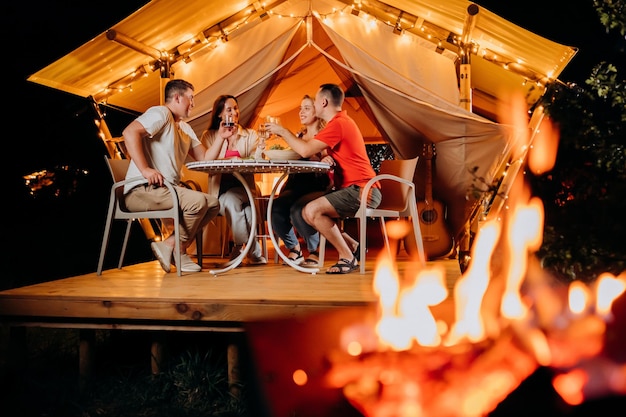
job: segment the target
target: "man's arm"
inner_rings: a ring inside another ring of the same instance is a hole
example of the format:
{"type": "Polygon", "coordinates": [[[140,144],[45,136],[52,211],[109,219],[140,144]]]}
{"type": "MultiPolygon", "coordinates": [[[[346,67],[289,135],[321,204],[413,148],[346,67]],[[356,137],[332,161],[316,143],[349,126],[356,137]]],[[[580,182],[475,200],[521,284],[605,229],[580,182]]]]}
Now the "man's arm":
{"type": "Polygon", "coordinates": [[[269,132],[281,136],[289,146],[292,149],[304,158],[308,158],[321,152],[328,148],[328,144],[314,138],[307,141],[297,138],[292,132],[280,125],[273,123],[266,123],[266,128],[269,132]]]}
{"type": "Polygon", "coordinates": [[[143,176],[148,180],[149,184],[157,184],[162,187],[163,185],[164,178],[160,172],[149,166],[142,145],[143,139],[149,136],[143,125],[135,120],[130,123],[123,131],[124,142],[126,146],[129,155],[143,176]]]}

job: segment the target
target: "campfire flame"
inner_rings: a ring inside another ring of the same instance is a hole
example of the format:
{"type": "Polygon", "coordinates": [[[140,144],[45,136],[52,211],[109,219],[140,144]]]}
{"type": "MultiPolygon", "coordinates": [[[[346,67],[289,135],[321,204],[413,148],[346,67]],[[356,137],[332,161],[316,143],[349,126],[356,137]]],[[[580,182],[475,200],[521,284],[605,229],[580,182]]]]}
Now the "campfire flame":
{"type": "MultiPolygon", "coordinates": [[[[543,228],[543,206],[539,198],[531,198],[522,180],[514,182],[504,217],[484,219],[472,245],[471,263],[454,286],[449,317],[434,317],[433,308],[450,300],[442,268],[428,265],[401,280],[394,262],[386,251],[382,251],[375,270],[373,288],[378,298],[378,315],[374,338],[347,328],[342,338],[349,359],[336,360],[327,376],[329,385],[342,388],[347,399],[367,417],[469,417],[486,415],[539,366],[551,367],[555,373],[552,386],[568,404],[577,405],[588,399],[612,393],[626,394],[626,366],[602,355],[607,324],[613,320],[612,303],[626,291],[626,272],[618,277],[605,273],[591,286],[575,280],[566,289],[540,268],[534,254],[540,247],[543,228]],[[347,336],[361,334],[360,339],[347,336]]],[[[533,172],[543,172],[552,168],[554,155],[545,157],[545,150],[550,149],[555,155],[558,137],[549,123],[541,123],[549,134],[538,135],[542,152],[531,154],[533,172]]],[[[519,148],[531,148],[528,143],[519,148]]]]}
{"type": "MultiPolygon", "coordinates": [[[[345,396],[368,417],[484,416],[491,411],[541,365],[555,369],[554,388],[568,404],[577,405],[596,393],[598,383],[591,378],[597,373],[588,367],[597,365],[603,349],[607,321],[612,320],[611,305],[626,289],[626,273],[618,277],[604,273],[592,288],[579,281],[572,282],[566,292],[544,280],[527,278],[536,263],[531,253],[539,248],[543,219],[541,202],[534,198],[510,211],[511,218],[506,221],[488,220],[481,227],[474,243],[471,264],[454,286],[453,318],[447,322],[432,313],[433,308],[449,298],[443,269],[430,265],[416,272],[414,278],[401,280],[393,262],[384,250],[378,260],[373,285],[379,301],[374,343],[344,338],[346,351],[356,362],[337,361],[327,376],[331,386],[343,387],[345,396]],[[508,259],[504,267],[493,268],[495,253],[508,259]],[[453,408],[448,404],[461,404],[453,408]]],[[[626,394],[626,367],[602,358],[604,390],[626,394]]]]}

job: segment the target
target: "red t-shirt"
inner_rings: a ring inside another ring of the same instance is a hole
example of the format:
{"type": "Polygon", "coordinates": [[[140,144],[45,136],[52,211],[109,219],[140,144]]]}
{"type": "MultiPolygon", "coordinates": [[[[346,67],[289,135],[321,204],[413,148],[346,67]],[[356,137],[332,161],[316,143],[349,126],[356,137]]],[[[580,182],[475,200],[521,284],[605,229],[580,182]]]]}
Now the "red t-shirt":
{"type": "MultiPolygon", "coordinates": [[[[337,188],[345,188],[351,185],[357,185],[362,187],[372,178],[376,175],[367,154],[363,137],[355,121],[348,116],[345,110],[335,115],[327,124],[325,127],[316,134],[315,139],[322,141],[328,145],[328,153],[336,162],[334,182],[337,188]],[[337,183],[338,180],[342,182],[337,183]]],[[[376,183],[373,187],[380,188],[380,184],[376,183]]]]}

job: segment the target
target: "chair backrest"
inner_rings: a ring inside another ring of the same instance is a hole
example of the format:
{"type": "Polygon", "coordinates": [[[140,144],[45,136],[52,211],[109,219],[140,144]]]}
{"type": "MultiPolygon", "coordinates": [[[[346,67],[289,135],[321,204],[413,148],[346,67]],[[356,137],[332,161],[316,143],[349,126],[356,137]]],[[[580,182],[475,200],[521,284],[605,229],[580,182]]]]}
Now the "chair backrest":
{"type": "MultiPolygon", "coordinates": [[[[105,155],[105,161],[108,167],[114,183],[116,183],[125,180],[126,175],[130,163],[130,159],[112,159],[105,155]]],[[[128,211],[123,202],[124,187],[119,187],[114,190],[116,197],[117,202],[116,207],[118,211],[127,212],[128,211]]]]}
{"type": "MultiPolygon", "coordinates": [[[[412,190],[408,185],[400,183],[396,181],[380,180],[382,199],[378,209],[401,211],[405,211],[409,203],[409,194],[412,190]]],[[[379,174],[390,174],[411,182],[413,181],[417,165],[418,157],[402,160],[383,160],[379,170],[379,174]]]]}
{"type": "Polygon", "coordinates": [[[105,159],[113,180],[113,182],[118,182],[124,180],[130,163],[130,159],[111,159],[105,155],[105,159]]]}

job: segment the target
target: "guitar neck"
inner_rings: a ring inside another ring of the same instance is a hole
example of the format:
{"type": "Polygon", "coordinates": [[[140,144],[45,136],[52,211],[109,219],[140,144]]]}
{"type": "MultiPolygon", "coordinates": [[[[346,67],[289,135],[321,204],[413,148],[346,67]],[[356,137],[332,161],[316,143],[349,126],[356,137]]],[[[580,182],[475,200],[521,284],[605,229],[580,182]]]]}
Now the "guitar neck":
{"type": "Polygon", "coordinates": [[[432,189],[433,183],[432,164],[433,152],[433,145],[425,145],[425,191],[424,195],[427,202],[433,202],[433,193],[432,189]]]}

